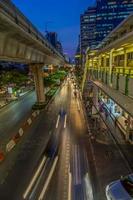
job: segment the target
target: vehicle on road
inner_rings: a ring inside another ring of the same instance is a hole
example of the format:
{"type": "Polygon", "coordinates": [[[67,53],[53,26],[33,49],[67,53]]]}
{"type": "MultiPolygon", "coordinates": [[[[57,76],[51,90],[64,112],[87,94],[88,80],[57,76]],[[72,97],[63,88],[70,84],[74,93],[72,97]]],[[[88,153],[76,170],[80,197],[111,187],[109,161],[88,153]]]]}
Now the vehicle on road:
{"type": "Polygon", "coordinates": [[[107,200],[133,200],[133,174],[130,174],[130,175],[123,177],[120,179],[113,182],[108,185],[107,184],[106,190],[106,194],[107,200]]]}

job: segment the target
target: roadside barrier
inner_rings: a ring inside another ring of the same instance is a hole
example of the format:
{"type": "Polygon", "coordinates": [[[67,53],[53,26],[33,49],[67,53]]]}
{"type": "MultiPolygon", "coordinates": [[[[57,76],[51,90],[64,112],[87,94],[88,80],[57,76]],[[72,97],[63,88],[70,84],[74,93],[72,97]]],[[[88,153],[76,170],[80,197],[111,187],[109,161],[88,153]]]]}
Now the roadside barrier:
{"type": "Polygon", "coordinates": [[[5,157],[4,153],[1,151],[0,152],[0,162],[4,161],[5,157]]]}
{"type": "MultiPolygon", "coordinates": [[[[7,154],[9,154],[15,147],[19,142],[24,135],[25,133],[31,125],[41,113],[43,111],[37,110],[35,111],[33,111],[28,118],[28,119],[25,120],[22,125],[19,129],[17,133],[13,135],[11,139],[9,140],[7,144],[3,145],[3,148],[0,149],[0,162],[3,162],[5,159],[7,154]]],[[[54,96],[51,99],[48,103],[45,108],[46,109],[48,105],[52,102],[55,96],[59,90],[60,89],[58,89],[54,96]]]]}
{"type": "Polygon", "coordinates": [[[15,146],[16,145],[14,140],[13,139],[9,141],[6,146],[6,152],[10,152],[15,146]]]}
{"type": "Polygon", "coordinates": [[[8,142],[8,143],[4,145],[4,149],[1,149],[0,152],[0,162],[4,161],[7,154],[12,151],[19,142],[24,135],[27,130],[31,125],[37,117],[38,117],[41,112],[38,110],[33,112],[32,112],[28,118],[28,119],[24,121],[22,125],[19,129],[17,133],[14,135],[13,136],[8,142]]]}

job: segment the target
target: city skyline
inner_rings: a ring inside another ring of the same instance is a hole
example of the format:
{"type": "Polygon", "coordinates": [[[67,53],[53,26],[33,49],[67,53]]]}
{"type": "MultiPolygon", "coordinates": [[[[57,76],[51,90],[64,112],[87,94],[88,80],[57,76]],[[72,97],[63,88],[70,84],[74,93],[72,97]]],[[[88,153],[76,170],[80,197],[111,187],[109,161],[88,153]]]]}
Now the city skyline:
{"type": "Polygon", "coordinates": [[[60,0],[56,1],[52,0],[48,2],[47,3],[42,0],[36,1],[38,0],[33,0],[31,5],[31,2],[26,2],[26,4],[24,4],[24,2],[17,0],[13,0],[14,3],[31,21],[42,33],[45,33],[46,29],[49,31],[53,31],[57,32],[59,36],[59,40],[61,41],[63,45],[64,53],[66,53],[71,56],[70,57],[74,56],[78,43],[78,35],[80,32],[80,14],[82,14],[87,7],[94,5],[95,0],[89,1],[91,0],[84,0],[84,2],[81,1],[81,0],[77,2],[76,0],[69,1],[68,0],[66,4],[60,0]],[[55,5],[56,2],[56,7],[55,5]],[[49,15],[50,12],[50,17],[49,15]],[[42,20],[39,19],[41,18],[42,20]]]}

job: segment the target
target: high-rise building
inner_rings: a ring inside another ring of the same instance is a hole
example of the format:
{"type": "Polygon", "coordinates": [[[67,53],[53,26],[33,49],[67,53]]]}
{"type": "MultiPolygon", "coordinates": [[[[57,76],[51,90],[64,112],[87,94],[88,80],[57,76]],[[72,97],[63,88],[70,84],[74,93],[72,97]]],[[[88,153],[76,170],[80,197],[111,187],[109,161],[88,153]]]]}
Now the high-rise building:
{"type": "Polygon", "coordinates": [[[96,0],[96,5],[97,6],[88,8],[81,16],[80,21],[80,25],[81,45],[81,56],[86,51],[87,47],[94,48],[109,34],[112,30],[126,18],[129,14],[133,12],[133,0],[96,0]]]}
{"type": "Polygon", "coordinates": [[[82,16],[81,14],[80,21],[80,37],[81,35],[80,42],[81,40],[80,46],[81,50],[81,54],[85,52],[88,46],[93,47],[97,46],[96,45],[95,33],[96,31],[96,8],[94,7],[92,8],[88,8],[82,16]]]}
{"type": "Polygon", "coordinates": [[[80,67],[81,63],[81,58],[80,45],[80,34],[79,37],[78,44],[75,56],[75,63],[77,67],[80,67]]]}
{"type": "Polygon", "coordinates": [[[57,41],[56,48],[60,53],[61,54],[63,54],[63,49],[62,45],[60,41],[57,41]]]}
{"type": "Polygon", "coordinates": [[[46,37],[49,42],[56,48],[57,44],[57,33],[55,32],[47,32],[46,37]]]}
{"type": "Polygon", "coordinates": [[[96,39],[98,45],[114,28],[124,20],[127,16],[133,12],[133,0],[97,0],[97,9],[96,26],[96,39]]]}
{"type": "Polygon", "coordinates": [[[58,36],[56,32],[47,32],[45,38],[46,36],[46,38],[53,46],[54,47],[58,50],[57,51],[61,53],[62,55],[63,53],[63,49],[62,45],[60,41],[58,41],[58,36]]]}

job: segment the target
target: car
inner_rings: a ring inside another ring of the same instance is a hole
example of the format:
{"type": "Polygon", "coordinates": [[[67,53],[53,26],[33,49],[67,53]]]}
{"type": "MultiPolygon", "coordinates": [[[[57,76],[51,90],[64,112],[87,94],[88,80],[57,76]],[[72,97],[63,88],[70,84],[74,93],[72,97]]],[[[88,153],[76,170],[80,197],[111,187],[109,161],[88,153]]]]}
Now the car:
{"type": "Polygon", "coordinates": [[[129,174],[131,175],[128,175],[124,177],[120,178],[120,179],[113,182],[108,185],[107,184],[106,190],[106,194],[107,200],[133,200],[133,174],[129,174]]]}

